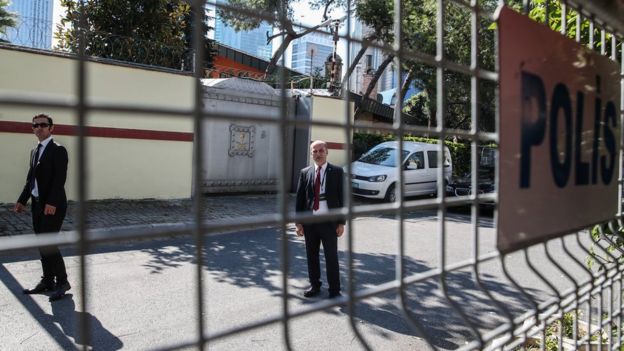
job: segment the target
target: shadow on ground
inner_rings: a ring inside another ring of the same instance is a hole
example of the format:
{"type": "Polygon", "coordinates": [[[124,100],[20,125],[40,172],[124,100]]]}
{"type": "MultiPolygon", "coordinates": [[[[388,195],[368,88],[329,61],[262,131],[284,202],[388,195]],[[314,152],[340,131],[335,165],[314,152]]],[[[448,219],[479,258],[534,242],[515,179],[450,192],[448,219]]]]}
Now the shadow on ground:
{"type": "MultiPolygon", "coordinates": [[[[443,294],[438,276],[406,287],[406,307],[410,315],[423,326],[428,338],[435,347],[445,349],[454,349],[475,338],[468,325],[451,305],[449,299],[457,303],[474,325],[478,325],[481,332],[491,330],[505,322],[504,315],[478,286],[470,272],[454,271],[446,275],[447,295],[443,294]]],[[[205,238],[204,267],[215,280],[244,288],[253,287],[265,289],[275,296],[280,296],[282,290],[278,283],[281,273],[280,249],[281,235],[274,229],[240,232],[235,235],[223,234],[205,238]]],[[[355,316],[360,322],[377,326],[376,330],[382,337],[391,332],[420,337],[424,336],[411,329],[404,317],[403,309],[397,305],[398,293],[394,291],[360,301],[356,305],[355,316]]],[[[377,286],[395,279],[396,255],[388,254],[354,253],[353,258],[354,262],[356,289],[363,289],[377,286]]],[[[150,254],[152,259],[145,266],[153,274],[188,263],[195,263],[196,246],[189,240],[177,240],[158,247],[147,247],[141,250],[150,254]]],[[[480,274],[484,286],[496,295],[514,316],[521,314],[531,306],[514,287],[503,280],[487,274],[480,274]]],[[[304,243],[290,232],[288,236],[289,260],[289,277],[299,282],[308,280],[304,243]]],[[[432,269],[421,261],[406,256],[405,263],[406,275],[428,272],[432,269]]],[[[305,303],[315,302],[319,300],[303,300],[301,296],[303,286],[291,283],[289,289],[291,298],[300,299],[305,303]]],[[[345,269],[346,253],[340,252],[341,278],[345,290],[347,273],[345,269]]],[[[340,308],[343,313],[348,313],[346,308],[340,308]]]]}
{"type": "Polygon", "coordinates": [[[105,328],[97,318],[90,313],[77,311],[73,294],[68,294],[61,300],[51,303],[52,311],[51,315],[42,310],[40,306],[36,303],[30,295],[24,295],[20,292],[24,289],[7,270],[4,266],[0,264],[0,279],[14,295],[29,313],[46,332],[53,338],[58,345],[59,349],[68,350],[72,350],[76,349],[76,345],[86,347],[87,349],[112,351],[121,349],[123,345],[122,341],[105,328]],[[86,321],[90,332],[87,338],[83,338],[80,331],[80,326],[83,321],[86,321]]]}
{"type": "MultiPolygon", "coordinates": [[[[405,290],[405,309],[399,306],[397,290],[356,302],[354,316],[360,323],[376,326],[373,330],[383,337],[396,333],[417,337],[426,337],[435,348],[454,349],[475,338],[468,324],[460,316],[449,301],[453,301],[468,316],[469,322],[479,326],[481,332],[492,330],[505,321],[503,314],[478,286],[470,272],[454,271],[445,275],[446,294],[441,290],[439,275],[410,285],[405,290]],[[425,336],[413,330],[404,318],[405,311],[423,328],[425,336]]],[[[282,289],[279,283],[281,275],[281,256],[282,236],[277,229],[267,228],[233,234],[218,234],[206,236],[204,240],[203,261],[207,274],[218,281],[243,288],[251,287],[264,289],[274,296],[281,296],[282,289]]],[[[149,254],[149,260],[144,266],[150,274],[155,274],[187,264],[196,262],[196,247],[192,238],[185,237],[102,245],[94,247],[91,253],[101,253],[137,250],[149,254]]],[[[356,253],[352,255],[355,272],[354,279],[357,290],[374,287],[395,280],[397,255],[378,253],[356,253]]],[[[45,315],[31,299],[20,296],[22,303],[47,331],[63,346],[63,339],[70,343],[69,337],[77,338],[73,325],[80,319],[79,312],[74,312],[73,300],[65,300],[55,308],[54,316],[45,315]],[[55,320],[61,327],[54,325],[55,320]]],[[[289,271],[291,299],[301,299],[303,303],[311,303],[301,297],[302,288],[306,286],[307,276],[304,242],[291,232],[286,236],[289,253],[289,271]]],[[[481,273],[480,278],[489,291],[493,292],[513,315],[517,316],[531,307],[530,303],[510,284],[502,278],[481,273]]],[[[100,324],[95,316],[89,314],[85,317],[90,321],[94,341],[105,340],[111,345],[121,345],[121,341],[113,336],[100,324]]],[[[405,257],[404,262],[406,275],[429,272],[433,269],[424,262],[410,257],[405,257]]],[[[0,264],[0,278],[13,291],[21,291],[21,287],[0,264]]],[[[346,290],[346,254],[340,251],[341,275],[344,290],[346,290]]],[[[347,308],[341,308],[342,313],[347,314],[347,308]]],[[[337,313],[333,310],[326,313],[337,313]]]]}

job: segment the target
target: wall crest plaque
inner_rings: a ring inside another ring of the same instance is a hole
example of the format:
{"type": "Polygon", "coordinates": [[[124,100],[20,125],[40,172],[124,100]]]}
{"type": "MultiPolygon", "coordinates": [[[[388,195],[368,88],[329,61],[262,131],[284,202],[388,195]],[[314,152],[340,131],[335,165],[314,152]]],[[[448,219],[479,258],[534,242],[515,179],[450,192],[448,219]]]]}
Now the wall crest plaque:
{"type": "Polygon", "coordinates": [[[242,126],[231,124],[229,130],[230,128],[230,147],[228,153],[230,157],[239,156],[244,156],[253,157],[255,152],[255,126],[242,126]]]}

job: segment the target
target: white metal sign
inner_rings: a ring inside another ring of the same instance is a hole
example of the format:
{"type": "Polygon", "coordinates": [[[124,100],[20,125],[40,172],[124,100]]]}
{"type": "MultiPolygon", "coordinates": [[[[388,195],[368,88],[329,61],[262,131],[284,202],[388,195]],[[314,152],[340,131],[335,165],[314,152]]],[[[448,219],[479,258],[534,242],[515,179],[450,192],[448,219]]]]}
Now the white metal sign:
{"type": "Polygon", "coordinates": [[[615,62],[504,6],[499,17],[500,101],[500,154],[498,233],[497,247],[502,252],[507,252],[613,218],[617,212],[620,134],[620,75],[615,62]]]}

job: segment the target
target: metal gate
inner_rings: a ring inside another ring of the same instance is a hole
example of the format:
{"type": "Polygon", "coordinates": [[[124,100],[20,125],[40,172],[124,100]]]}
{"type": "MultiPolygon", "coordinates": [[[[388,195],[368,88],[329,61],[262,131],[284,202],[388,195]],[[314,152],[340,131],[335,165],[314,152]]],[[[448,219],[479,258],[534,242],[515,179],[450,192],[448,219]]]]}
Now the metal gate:
{"type": "MultiPolygon", "coordinates": [[[[204,134],[201,127],[204,120],[256,120],[277,125],[284,141],[290,129],[315,126],[340,130],[349,140],[354,130],[393,133],[400,138],[407,134],[424,135],[442,140],[453,136],[470,141],[470,168],[478,171],[480,145],[498,143],[498,108],[494,130],[480,130],[480,82],[496,85],[500,82],[497,68],[482,68],[479,55],[479,21],[495,22],[495,12],[482,8],[482,0],[435,0],[436,43],[435,52],[415,51],[404,48],[401,36],[401,0],[395,0],[395,42],[372,45],[395,55],[395,67],[408,59],[430,66],[436,80],[436,127],[406,125],[400,116],[401,102],[396,102],[394,125],[372,127],[351,122],[349,104],[333,123],[302,120],[288,114],[286,90],[281,89],[281,114],[278,120],[250,116],[206,114],[202,106],[201,68],[195,65],[194,110],[166,110],[119,105],[99,105],[86,99],[85,92],[90,76],[85,68],[86,56],[78,55],[77,63],[76,105],[47,99],[36,101],[0,94],[0,106],[70,108],[77,113],[79,153],[78,230],[59,237],[2,238],[1,251],[21,250],[51,244],[76,246],[80,255],[80,303],[84,312],[89,311],[88,251],[99,243],[139,239],[192,235],[195,243],[195,262],[204,262],[206,238],[217,233],[270,226],[278,228],[280,233],[281,311],[278,317],[258,318],[251,323],[223,330],[206,327],[205,314],[209,314],[204,267],[197,263],[194,285],[197,336],[192,343],[173,343],[166,349],[209,348],[212,343],[271,325],[279,325],[284,349],[294,349],[292,323],[299,318],[344,306],[357,349],[392,349],[394,345],[372,345],[359,326],[358,308],[362,302],[391,295],[396,309],[392,311],[407,323],[411,333],[433,349],[572,349],[585,345],[586,349],[622,349],[622,258],[621,217],[622,171],[619,175],[620,212],[609,223],[536,244],[529,248],[506,254],[499,253],[482,233],[486,230],[496,230],[492,221],[480,214],[479,203],[498,201],[496,193],[446,197],[444,182],[438,181],[438,196],[434,198],[405,198],[400,193],[395,203],[359,202],[348,196],[345,208],[331,212],[320,219],[347,218],[346,248],[341,263],[347,273],[345,295],[342,299],[317,302],[293,309],[289,273],[292,265],[289,238],[293,235],[289,224],[296,221],[318,221],[319,217],[295,215],[288,185],[293,176],[287,168],[289,151],[282,149],[279,173],[278,211],[272,216],[243,218],[216,222],[205,220],[200,181],[204,151],[201,147],[204,134]],[[87,229],[86,222],[88,216],[86,158],[88,113],[95,111],[129,114],[174,114],[194,121],[194,222],[160,227],[87,229]],[[393,265],[394,279],[373,284],[359,284],[358,273],[363,267],[356,265],[358,234],[354,222],[365,216],[378,216],[395,222],[396,258],[393,265]],[[450,43],[445,42],[445,11],[451,5],[467,14],[472,28],[470,62],[453,62],[445,56],[450,43]],[[446,128],[444,116],[449,107],[445,92],[448,87],[443,77],[450,72],[463,75],[467,80],[465,95],[470,99],[471,126],[466,130],[446,128]],[[436,223],[438,233],[431,233],[433,266],[416,266],[417,259],[408,256],[417,229],[408,225],[423,214],[436,223]],[[462,205],[470,207],[469,233],[453,233],[458,218],[447,210],[462,205]],[[464,250],[458,252],[451,242],[460,242],[464,250]],[[586,257],[596,257],[589,266],[586,257]],[[442,306],[428,313],[432,305],[442,306]],[[464,341],[461,345],[448,339],[464,341]]],[[[578,29],[576,39],[581,42],[581,25],[589,25],[589,41],[582,43],[620,63],[624,83],[623,4],[606,1],[571,1],[558,3],[546,0],[539,3],[560,7],[564,33],[572,15],[578,29]]],[[[79,329],[84,341],[90,337],[88,320],[85,312],[79,329]]],[[[478,189],[479,172],[472,171],[471,189],[478,189]]],[[[524,13],[528,13],[531,5],[526,0],[515,5],[524,13]]],[[[200,47],[200,28],[196,25],[194,47],[200,47]]],[[[204,1],[194,0],[193,7],[202,8],[204,1]]],[[[194,62],[203,62],[200,49],[194,62]]],[[[359,41],[346,35],[341,39],[353,42],[359,41]]],[[[403,75],[400,71],[396,79],[399,87],[403,75]]],[[[439,180],[444,179],[441,166],[437,174],[439,180]]],[[[285,77],[281,76],[281,86],[287,86],[285,77]]],[[[351,145],[346,145],[347,154],[352,154],[351,145]]],[[[201,21],[200,11],[196,11],[196,20],[201,21]]],[[[444,146],[440,143],[440,158],[444,146]]],[[[624,116],[620,113],[620,126],[624,116]]]]}

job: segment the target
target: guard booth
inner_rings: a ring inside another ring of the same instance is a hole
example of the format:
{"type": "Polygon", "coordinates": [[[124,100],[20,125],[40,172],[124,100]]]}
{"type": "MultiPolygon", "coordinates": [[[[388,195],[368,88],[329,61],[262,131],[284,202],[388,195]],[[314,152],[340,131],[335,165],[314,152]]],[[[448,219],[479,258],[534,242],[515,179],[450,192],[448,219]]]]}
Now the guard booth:
{"type": "MultiPolygon", "coordinates": [[[[320,139],[326,141],[329,149],[328,161],[342,167],[349,161],[345,149],[348,142],[344,133],[334,128],[317,126],[287,126],[285,137],[280,137],[279,126],[281,99],[280,92],[266,84],[252,79],[236,78],[202,79],[204,94],[204,111],[209,117],[202,122],[204,137],[201,141],[203,153],[202,192],[209,194],[219,193],[272,192],[277,191],[277,182],[280,165],[280,155],[285,152],[285,166],[291,175],[286,186],[291,192],[295,192],[300,169],[310,165],[309,145],[314,140],[320,139]],[[249,121],[224,117],[238,114],[250,117],[249,121]]],[[[307,90],[291,90],[286,92],[287,98],[284,103],[289,118],[310,123],[318,122],[343,123],[341,114],[345,111],[346,105],[344,99],[333,97],[325,89],[315,89],[312,94],[307,90]]]]}
{"type": "MultiPolygon", "coordinates": [[[[315,140],[322,140],[327,143],[328,153],[328,162],[341,167],[348,163],[349,157],[346,150],[347,143],[351,142],[341,130],[334,128],[314,125],[314,122],[321,122],[342,124],[346,122],[344,115],[347,105],[343,99],[331,96],[332,94],[325,89],[294,89],[286,92],[291,100],[290,114],[294,120],[307,122],[311,125],[299,125],[293,128],[293,141],[292,148],[293,152],[291,184],[290,188],[291,192],[296,191],[297,181],[301,169],[311,164],[310,151],[310,143],[315,140]]],[[[353,111],[353,103],[351,102],[349,111],[353,111]]],[[[354,118],[349,116],[352,124],[354,118]]]]}
{"type": "Polygon", "coordinates": [[[279,117],[280,109],[280,94],[267,84],[250,79],[236,78],[226,78],[222,79],[203,79],[204,112],[215,118],[205,119],[202,124],[204,138],[200,140],[203,152],[202,193],[227,193],[276,191],[279,162],[280,149],[284,143],[288,144],[288,140],[283,140],[279,137],[278,126],[275,122],[279,117]],[[220,116],[233,114],[268,119],[267,123],[257,120],[235,120],[221,119],[220,116]]]}

